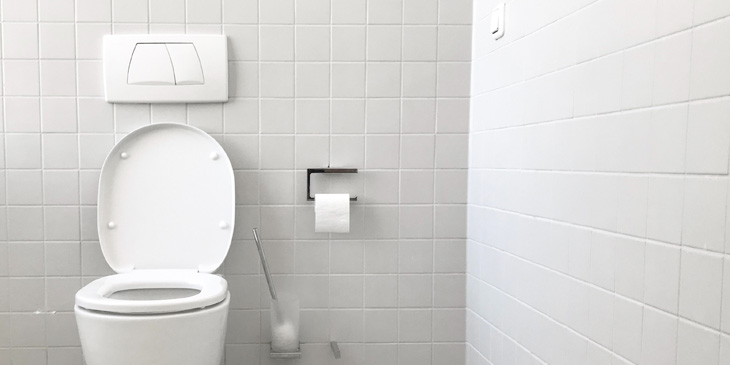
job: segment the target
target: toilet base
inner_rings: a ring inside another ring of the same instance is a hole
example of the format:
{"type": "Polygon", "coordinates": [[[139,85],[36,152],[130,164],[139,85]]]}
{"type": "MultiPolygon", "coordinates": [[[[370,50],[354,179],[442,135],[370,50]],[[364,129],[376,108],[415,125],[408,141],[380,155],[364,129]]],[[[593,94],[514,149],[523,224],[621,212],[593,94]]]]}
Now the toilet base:
{"type": "Polygon", "coordinates": [[[76,306],[75,311],[84,358],[87,365],[140,365],[144,364],[167,365],[221,365],[224,353],[226,328],[230,297],[229,293],[224,301],[216,305],[198,310],[169,314],[129,315],[92,311],[76,306]]]}

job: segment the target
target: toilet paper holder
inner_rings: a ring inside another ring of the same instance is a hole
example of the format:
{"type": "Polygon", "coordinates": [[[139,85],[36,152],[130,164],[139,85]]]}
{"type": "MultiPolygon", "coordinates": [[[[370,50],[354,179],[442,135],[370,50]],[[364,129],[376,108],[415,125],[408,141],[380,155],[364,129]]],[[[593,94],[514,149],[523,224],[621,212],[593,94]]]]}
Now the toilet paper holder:
{"type": "MultiPolygon", "coordinates": [[[[311,175],[317,173],[332,174],[336,174],[357,173],[359,169],[349,168],[307,168],[307,201],[314,201],[315,199],[311,195],[311,175]]],[[[357,196],[353,197],[350,197],[350,201],[357,201],[357,196]]]]}

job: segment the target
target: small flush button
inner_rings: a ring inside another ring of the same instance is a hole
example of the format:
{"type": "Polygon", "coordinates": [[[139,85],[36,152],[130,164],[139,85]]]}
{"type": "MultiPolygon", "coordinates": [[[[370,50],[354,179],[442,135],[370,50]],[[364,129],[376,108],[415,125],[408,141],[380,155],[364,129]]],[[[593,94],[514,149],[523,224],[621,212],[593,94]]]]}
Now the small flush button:
{"type": "Polygon", "coordinates": [[[174,70],[176,85],[199,85],[204,84],[204,78],[199,57],[195,46],[191,43],[168,43],[166,46],[171,58],[174,70]]]}
{"type": "Polygon", "coordinates": [[[172,64],[165,45],[160,43],[137,43],[134,49],[129,66],[127,78],[127,83],[134,85],[174,85],[175,81],[173,71],[172,64]]]}

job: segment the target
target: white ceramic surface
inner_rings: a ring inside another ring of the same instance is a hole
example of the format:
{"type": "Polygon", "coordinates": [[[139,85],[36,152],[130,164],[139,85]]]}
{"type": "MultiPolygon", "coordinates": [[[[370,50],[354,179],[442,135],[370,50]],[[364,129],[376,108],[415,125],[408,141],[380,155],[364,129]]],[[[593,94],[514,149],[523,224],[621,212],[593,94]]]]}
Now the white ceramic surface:
{"type": "Polygon", "coordinates": [[[142,314],[159,313],[171,313],[202,308],[217,304],[224,300],[227,294],[227,281],[220,276],[203,273],[198,273],[191,270],[135,270],[129,273],[107,276],[96,280],[82,288],[76,295],[76,305],[86,309],[116,313],[138,313],[142,314]],[[198,293],[194,295],[167,299],[144,298],[144,291],[154,289],[187,289],[198,293]],[[139,292],[139,297],[134,300],[122,300],[113,298],[114,293],[133,290],[139,292]]]}
{"type": "Polygon", "coordinates": [[[118,274],[97,279],[77,292],[74,310],[85,360],[88,365],[158,364],[163,365],[219,365],[223,357],[229,299],[226,280],[210,273],[220,266],[228,252],[232,237],[235,201],[233,171],[227,155],[215,140],[199,129],[181,124],[160,124],[140,128],[126,136],[112,149],[103,166],[99,183],[98,227],[101,246],[105,259],[118,274]],[[160,292],[173,293],[177,296],[159,297],[160,292]],[[126,296],[114,294],[124,292],[135,294],[126,296]]]}
{"type": "Polygon", "coordinates": [[[87,365],[129,365],[133,364],[178,365],[220,365],[223,357],[229,301],[227,297],[222,303],[205,309],[171,314],[147,315],[142,316],[113,314],[86,310],[77,306],[75,312],[85,361],[87,365]]]}
{"type": "Polygon", "coordinates": [[[211,137],[197,128],[180,124],[161,124],[143,127],[129,134],[112,149],[103,166],[100,179],[98,205],[98,231],[103,254],[110,266],[117,272],[126,272],[136,269],[187,269],[210,273],[218,268],[226,256],[232,239],[235,211],[235,190],[233,172],[229,159],[222,147],[211,137]]]}

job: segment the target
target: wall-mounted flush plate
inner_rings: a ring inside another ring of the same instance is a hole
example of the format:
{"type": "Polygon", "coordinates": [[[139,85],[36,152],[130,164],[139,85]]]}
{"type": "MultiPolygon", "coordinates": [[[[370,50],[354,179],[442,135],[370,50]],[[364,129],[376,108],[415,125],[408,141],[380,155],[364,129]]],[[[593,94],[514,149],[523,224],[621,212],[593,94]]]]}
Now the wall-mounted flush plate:
{"type": "Polygon", "coordinates": [[[500,39],[504,35],[505,29],[505,3],[502,3],[496,6],[492,12],[491,18],[490,31],[494,39],[500,39]]]}
{"type": "Polygon", "coordinates": [[[228,100],[228,67],[227,40],[225,35],[144,35],[110,35],[104,37],[103,66],[106,101],[117,103],[175,103],[224,102],[228,100]]]}

